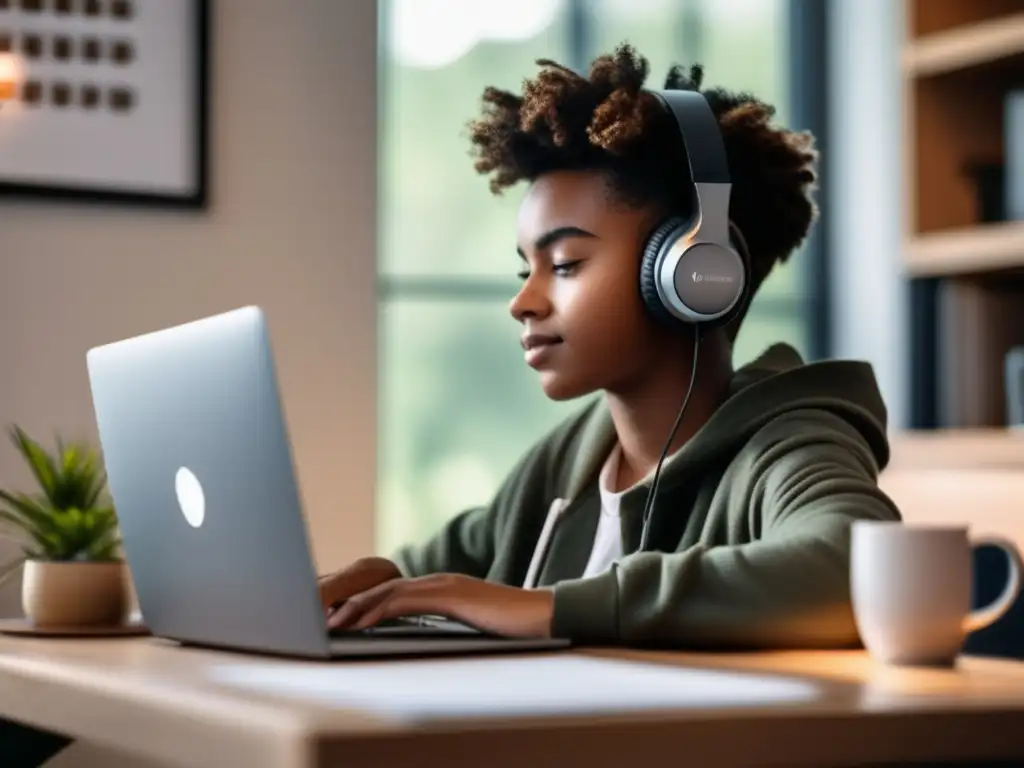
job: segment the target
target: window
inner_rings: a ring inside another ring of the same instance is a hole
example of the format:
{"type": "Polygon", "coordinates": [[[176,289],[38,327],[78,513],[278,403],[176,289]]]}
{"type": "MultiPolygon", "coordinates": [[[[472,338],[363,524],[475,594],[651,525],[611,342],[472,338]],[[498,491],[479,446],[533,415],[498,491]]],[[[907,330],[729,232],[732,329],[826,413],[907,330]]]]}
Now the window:
{"type": "MultiPolygon", "coordinates": [[[[402,543],[421,540],[462,509],[487,502],[523,452],[561,419],[582,406],[581,402],[552,403],[542,395],[534,373],[522,363],[517,327],[508,315],[507,304],[517,288],[513,224],[522,186],[495,199],[472,167],[464,125],[478,114],[480,95],[487,84],[518,90],[523,78],[536,72],[535,59],[552,58],[582,68],[596,55],[627,39],[652,61],[652,83],[659,83],[671,63],[703,62],[708,83],[750,90],[779,105],[779,119],[786,120],[785,0],[424,0],[388,0],[381,4],[383,39],[382,71],[380,315],[381,369],[378,549],[387,553],[402,543]]],[[[761,289],[737,343],[737,364],[750,358],[779,339],[805,350],[808,324],[808,291],[802,278],[802,254],[798,254],[761,289]]]]}

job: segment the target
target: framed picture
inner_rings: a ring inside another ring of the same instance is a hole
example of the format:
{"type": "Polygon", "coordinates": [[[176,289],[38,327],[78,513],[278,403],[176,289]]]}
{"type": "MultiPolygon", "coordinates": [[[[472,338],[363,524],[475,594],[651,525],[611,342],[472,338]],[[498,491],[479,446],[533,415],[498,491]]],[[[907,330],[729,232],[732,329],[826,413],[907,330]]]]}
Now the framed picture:
{"type": "Polygon", "coordinates": [[[0,195],[44,197],[204,208],[207,201],[209,0],[0,0],[0,195]]]}

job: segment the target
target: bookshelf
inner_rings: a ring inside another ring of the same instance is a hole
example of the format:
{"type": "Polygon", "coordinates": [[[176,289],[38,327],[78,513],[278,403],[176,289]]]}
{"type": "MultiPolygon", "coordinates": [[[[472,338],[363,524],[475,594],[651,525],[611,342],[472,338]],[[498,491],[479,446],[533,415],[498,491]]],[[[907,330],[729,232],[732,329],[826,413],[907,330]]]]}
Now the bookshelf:
{"type": "MultiPolygon", "coordinates": [[[[915,364],[932,359],[934,370],[927,376],[935,404],[935,426],[941,429],[1003,432],[1006,425],[1004,358],[1011,347],[1024,346],[1024,220],[1011,220],[1002,204],[1007,142],[1006,105],[1010,93],[1024,93],[1024,0],[904,0],[907,22],[900,60],[903,85],[905,212],[902,257],[907,279],[928,285],[933,297],[926,340],[915,330],[912,344],[930,347],[929,356],[915,349],[915,364]]],[[[1024,458],[1024,434],[1013,433],[1009,448],[1012,453],[1018,440],[1024,458]]]]}
{"type": "MultiPolygon", "coordinates": [[[[1024,91],[1024,0],[899,0],[905,3],[906,33],[899,60],[903,94],[904,199],[903,268],[910,287],[910,370],[913,420],[921,429],[891,435],[891,460],[879,481],[882,489],[896,502],[907,522],[968,525],[973,535],[993,534],[1009,538],[1024,549],[1024,429],[1008,429],[1004,372],[1007,351],[1024,343],[1024,221],[1014,219],[1001,203],[1008,144],[1006,110],[1009,95],[1024,91]]],[[[966,651],[1023,657],[1024,602],[1019,601],[999,623],[968,638],[966,651]]],[[[996,594],[1004,583],[1002,560],[978,553],[973,576],[980,594],[996,594]]]]}

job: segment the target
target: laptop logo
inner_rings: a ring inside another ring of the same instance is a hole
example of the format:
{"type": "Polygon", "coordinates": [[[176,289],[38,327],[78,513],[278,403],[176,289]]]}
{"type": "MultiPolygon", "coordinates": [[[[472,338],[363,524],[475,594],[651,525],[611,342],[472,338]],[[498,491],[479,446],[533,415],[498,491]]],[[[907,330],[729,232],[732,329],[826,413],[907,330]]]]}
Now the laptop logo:
{"type": "Polygon", "coordinates": [[[205,496],[201,485],[198,479],[192,471],[183,466],[177,472],[175,478],[175,487],[178,501],[182,514],[189,525],[194,528],[198,528],[203,524],[205,517],[205,496]]]}

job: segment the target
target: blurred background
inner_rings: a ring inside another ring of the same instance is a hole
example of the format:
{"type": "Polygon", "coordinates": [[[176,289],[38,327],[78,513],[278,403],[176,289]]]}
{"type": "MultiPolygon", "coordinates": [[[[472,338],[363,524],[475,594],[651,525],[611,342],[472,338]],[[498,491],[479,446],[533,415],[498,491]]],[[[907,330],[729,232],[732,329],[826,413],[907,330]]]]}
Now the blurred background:
{"type": "MultiPolygon", "coordinates": [[[[1024,422],[1024,312],[1020,276],[1024,261],[1024,0],[347,0],[88,0],[0,0],[0,418],[39,435],[96,436],[83,355],[92,346],[247,304],[261,304],[270,317],[283,395],[318,568],[336,567],[356,556],[422,539],[462,508],[486,502],[521,453],[579,403],[550,404],[523,362],[507,304],[515,290],[514,218],[522,187],[495,198],[472,168],[465,131],[487,85],[516,89],[542,56],[584,69],[593,57],[627,40],[650,59],[655,85],[673,64],[704,63],[707,84],[751,91],[777,106],[779,122],[815,133],[821,154],[820,219],[807,243],[760,291],[736,345],[737,366],[778,340],[793,344],[809,360],[849,357],[871,361],[888,405],[894,458],[883,479],[910,518],[939,517],[1021,537],[1017,513],[1023,455],[1014,426],[1024,422]]],[[[12,450],[0,445],[0,485],[18,487],[28,473],[12,450]]],[[[17,606],[16,582],[7,583],[1,601],[17,606]]]]}
{"type": "MultiPolygon", "coordinates": [[[[627,40],[649,59],[656,86],[672,64],[704,63],[707,84],[748,91],[776,105],[780,123],[814,132],[820,152],[819,220],[806,244],[764,284],[743,326],[733,361],[740,366],[774,341],[788,342],[810,360],[851,357],[872,363],[888,407],[892,455],[879,480],[910,522],[969,525],[973,535],[997,534],[1024,546],[1024,257],[1024,0],[248,0],[0,0],[0,422],[19,425],[50,446],[55,436],[98,444],[84,357],[90,347],[250,304],[262,305],[269,317],[285,410],[317,571],[423,539],[463,508],[486,503],[520,454],[580,403],[548,403],[523,360],[507,305],[517,286],[514,223],[522,187],[495,198],[472,168],[465,131],[486,86],[516,89],[544,57],[584,70],[592,58],[627,40]]],[[[1024,657],[1024,610],[1020,600],[1005,618],[967,640],[971,651],[1024,657]]],[[[1005,584],[1006,564],[998,554],[978,552],[974,605],[991,601],[1005,584]]],[[[12,445],[0,442],[0,488],[31,491],[32,474],[12,445]]],[[[0,585],[0,617],[23,613],[19,574],[0,585]]],[[[19,556],[17,543],[0,538],[0,570],[19,556]]],[[[152,515],[170,511],[167,488],[154,490],[152,515]]]]}
{"type": "MultiPolygon", "coordinates": [[[[651,62],[650,84],[660,86],[672,64],[705,63],[707,83],[752,92],[779,107],[779,121],[791,121],[794,87],[810,90],[812,81],[791,82],[793,24],[787,0],[536,0],[482,4],[473,0],[387,0],[380,4],[382,57],[380,76],[381,117],[380,342],[381,423],[379,541],[386,550],[410,536],[430,533],[454,511],[485,500],[524,451],[559,420],[581,407],[581,402],[550,403],[540,391],[535,373],[523,365],[516,324],[508,317],[508,301],[517,289],[514,221],[523,186],[493,198],[469,158],[466,122],[479,114],[482,90],[489,85],[518,91],[523,79],[537,72],[536,59],[551,58],[585,71],[593,58],[628,40],[651,62]]],[[[776,340],[789,342],[805,353],[826,353],[813,325],[824,323],[821,291],[812,282],[814,253],[800,252],[765,284],[737,342],[737,363],[745,361],[776,340]]]]}

